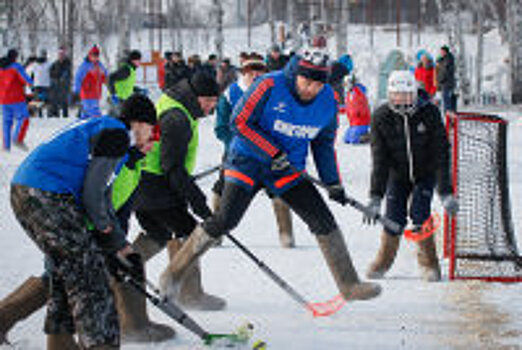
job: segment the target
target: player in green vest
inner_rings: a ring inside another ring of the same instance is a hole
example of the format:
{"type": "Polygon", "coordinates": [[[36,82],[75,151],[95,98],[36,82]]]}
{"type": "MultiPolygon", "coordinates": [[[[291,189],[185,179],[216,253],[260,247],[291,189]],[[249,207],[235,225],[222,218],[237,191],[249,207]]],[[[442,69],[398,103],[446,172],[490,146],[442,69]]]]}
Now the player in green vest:
{"type": "MultiPolygon", "coordinates": [[[[216,105],[219,88],[215,79],[203,73],[196,73],[189,80],[184,79],[174,86],[167,89],[160,97],[156,105],[161,133],[160,139],[146,156],[135,205],[137,219],[147,234],[140,234],[136,241],[150,248],[146,250],[153,256],[167,245],[171,262],[182,243],[198,224],[196,217],[203,220],[211,215],[205,195],[195,182],[191,176],[195,166],[199,135],[198,129],[199,119],[209,115],[216,105]]],[[[208,310],[219,310],[224,308],[226,303],[220,298],[204,293],[201,283],[201,274],[199,264],[195,264],[193,268],[178,281],[171,281],[168,266],[160,280],[161,291],[185,308],[208,310]]]]}
{"type": "Polygon", "coordinates": [[[132,50],[124,61],[120,64],[118,69],[110,74],[108,86],[111,96],[111,101],[114,105],[118,105],[131,96],[134,92],[136,81],[136,71],[140,64],[142,55],[139,50],[132,50]]]}

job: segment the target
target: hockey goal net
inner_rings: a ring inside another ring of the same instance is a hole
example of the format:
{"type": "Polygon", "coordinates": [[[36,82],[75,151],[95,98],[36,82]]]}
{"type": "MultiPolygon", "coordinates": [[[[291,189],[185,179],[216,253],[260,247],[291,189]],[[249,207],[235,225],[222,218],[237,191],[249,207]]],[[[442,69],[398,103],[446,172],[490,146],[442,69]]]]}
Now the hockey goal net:
{"type": "Polygon", "coordinates": [[[449,279],[480,279],[489,281],[512,282],[522,282],[522,260],[518,252],[512,220],[506,159],[507,159],[507,121],[497,116],[467,113],[447,114],[446,120],[447,130],[451,146],[452,179],[460,207],[458,214],[451,219],[445,216],[444,235],[444,253],[449,259],[449,279]]]}

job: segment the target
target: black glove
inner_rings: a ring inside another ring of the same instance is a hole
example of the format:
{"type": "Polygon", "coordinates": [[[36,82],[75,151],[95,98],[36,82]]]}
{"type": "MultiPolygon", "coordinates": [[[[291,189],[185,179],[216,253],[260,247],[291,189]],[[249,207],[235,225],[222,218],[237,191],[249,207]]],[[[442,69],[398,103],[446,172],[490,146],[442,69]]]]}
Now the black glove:
{"type": "Polygon", "coordinates": [[[189,203],[192,210],[194,214],[195,214],[203,220],[205,220],[213,214],[207,204],[206,197],[199,188],[196,190],[190,192],[193,192],[189,194],[189,203]]]}
{"type": "Polygon", "coordinates": [[[336,184],[332,185],[329,185],[327,189],[328,190],[329,198],[334,201],[339,203],[342,205],[346,205],[348,201],[346,195],[345,191],[342,185],[340,184],[336,184]]]}
{"type": "Polygon", "coordinates": [[[364,213],[363,218],[363,223],[371,225],[375,224],[377,218],[380,213],[380,210],[382,198],[378,197],[374,196],[376,197],[371,197],[369,202],[367,206],[368,212],[364,213]]]}
{"type": "Polygon", "coordinates": [[[135,169],[136,164],[140,159],[144,158],[145,154],[139,150],[136,146],[133,146],[128,149],[128,158],[125,164],[127,168],[131,169],[131,170],[135,169]]]}
{"type": "Polygon", "coordinates": [[[279,151],[278,151],[276,155],[272,158],[271,165],[271,170],[274,171],[283,171],[287,170],[291,167],[291,163],[290,162],[287,158],[287,154],[285,152],[279,151]]]}
{"type": "Polygon", "coordinates": [[[144,268],[141,257],[139,253],[135,252],[128,254],[124,257],[119,256],[117,253],[111,254],[106,257],[106,261],[108,270],[117,280],[121,281],[123,276],[127,275],[131,277],[138,282],[144,281],[144,268]]]}

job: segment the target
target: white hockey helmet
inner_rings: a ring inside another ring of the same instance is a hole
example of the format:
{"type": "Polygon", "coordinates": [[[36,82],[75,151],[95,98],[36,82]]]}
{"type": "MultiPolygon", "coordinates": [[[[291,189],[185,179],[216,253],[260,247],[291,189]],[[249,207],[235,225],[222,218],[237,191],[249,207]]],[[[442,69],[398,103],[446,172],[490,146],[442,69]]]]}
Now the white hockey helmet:
{"type": "Polygon", "coordinates": [[[388,79],[387,91],[388,103],[391,109],[398,113],[405,115],[412,115],[415,110],[417,102],[417,92],[418,88],[416,80],[412,72],[408,70],[399,70],[391,72],[391,73],[388,79]]]}

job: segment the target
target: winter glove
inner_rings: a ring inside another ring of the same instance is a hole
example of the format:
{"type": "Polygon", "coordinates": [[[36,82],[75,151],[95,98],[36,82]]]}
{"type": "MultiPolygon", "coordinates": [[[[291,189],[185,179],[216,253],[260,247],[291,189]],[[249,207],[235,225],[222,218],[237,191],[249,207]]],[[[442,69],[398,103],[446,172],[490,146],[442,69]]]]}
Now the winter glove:
{"type": "Polygon", "coordinates": [[[127,160],[125,164],[126,167],[132,170],[134,170],[136,166],[136,163],[146,155],[135,146],[133,146],[128,149],[127,155],[128,153],[128,157],[127,160]]]}
{"type": "Polygon", "coordinates": [[[206,202],[206,196],[202,192],[203,191],[199,190],[199,189],[190,194],[189,200],[190,206],[193,212],[200,218],[204,220],[211,216],[212,213],[206,202]]]}
{"type": "Polygon", "coordinates": [[[443,206],[448,215],[452,216],[456,215],[459,209],[459,205],[457,200],[453,195],[449,194],[441,196],[442,207],[443,206]]]}
{"type": "Polygon", "coordinates": [[[291,167],[291,163],[290,162],[287,158],[287,154],[285,152],[279,151],[278,151],[276,155],[272,158],[271,165],[271,170],[274,171],[283,171],[287,170],[291,167]]]}
{"type": "Polygon", "coordinates": [[[364,214],[363,219],[363,223],[370,225],[371,225],[375,224],[380,213],[380,210],[382,198],[374,196],[372,196],[369,201],[367,207],[368,211],[364,214]]]}
{"type": "Polygon", "coordinates": [[[342,185],[340,184],[336,184],[332,185],[329,185],[327,189],[328,190],[329,198],[334,201],[341,204],[342,205],[346,205],[347,203],[347,199],[345,191],[342,185]]]}
{"type": "Polygon", "coordinates": [[[129,276],[138,282],[144,281],[144,268],[140,254],[133,252],[123,256],[117,253],[108,255],[106,258],[107,267],[109,271],[117,280],[121,281],[123,276],[129,276]]]}

